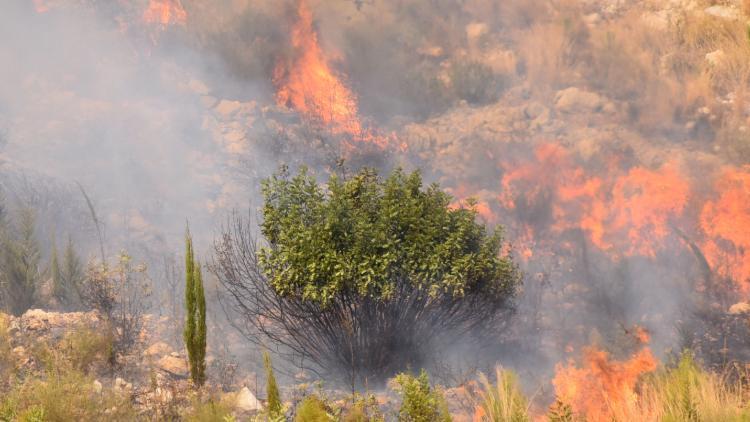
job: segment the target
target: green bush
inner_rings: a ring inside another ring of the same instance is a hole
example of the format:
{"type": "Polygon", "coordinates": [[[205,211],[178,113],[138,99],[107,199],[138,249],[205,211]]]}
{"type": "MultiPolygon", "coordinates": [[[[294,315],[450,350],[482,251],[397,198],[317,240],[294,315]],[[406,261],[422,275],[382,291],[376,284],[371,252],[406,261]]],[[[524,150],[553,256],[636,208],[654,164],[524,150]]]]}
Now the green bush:
{"type": "Polygon", "coordinates": [[[298,405],[294,419],[295,422],[326,422],[335,420],[329,408],[323,400],[315,394],[308,396],[298,405]]]}
{"type": "Polygon", "coordinates": [[[378,407],[377,399],[372,395],[365,397],[355,394],[353,398],[352,403],[349,407],[344,410],[341,419],[344,422],[383,422],[384,418],[378,407]]]}
{"type": "Polygon", "coordinates": [[[402,396],[402,403],[399,412],[399,420],[409,422],[450,422],[452,419],[448,410],[446,401],[442,393],[438,388],[431,388],[427,374],[423,369],[418,377],[403,373],[398,375],[395,379],[396,387],[402,396]]]}
{"type": "Polygon", "coordinates": [[[58,345],[58,350],[62,352],[66,362],[70,364],[73,369],[84,372],[88,371],[96,364],[109,362],[113,347],[113,340],[107,331],[101,333],[89,327],[84,326],[74,327],[74,328],[65,335],[58,345]]]}
{"type": "Polygon", "coordinates": [[[349,176],[343,169],[323,186],[304,168],[294,177],[283,167],[281,172],[263,182],[264,204],[262,230],[268,244],[258,249],[240,216],[230,224],[216,247],[217,265],[214,269],[224,287],[231,293],[248,324],[270,340],[288,347],[323,370],[353,383],[366,380],[370,383],[383,381],[404,368],[422,364],[435,339],[448,332],[455,338],[482,329],[494,330],[507,314],[520,282],[517,269],[509,256],[503,253],[503,239],[500,230],[490,230],[476,221],[477,211],[473,204],[460,208],[450,207],[453,199],[436,185],[424,186],[420,173],[398,170],[382,178],[371,168],[349,176]]]}
{"type": "Polygon", "coordinates": [[[471,61],[454,63],[450,69],[450,77],[453,94],[456,98],[466,101],[471,104],[487,104],[497,100],[503,87],[503,83],[499,75],[496,75],[491,68],[486,65],[479,62],[471,61]]]}

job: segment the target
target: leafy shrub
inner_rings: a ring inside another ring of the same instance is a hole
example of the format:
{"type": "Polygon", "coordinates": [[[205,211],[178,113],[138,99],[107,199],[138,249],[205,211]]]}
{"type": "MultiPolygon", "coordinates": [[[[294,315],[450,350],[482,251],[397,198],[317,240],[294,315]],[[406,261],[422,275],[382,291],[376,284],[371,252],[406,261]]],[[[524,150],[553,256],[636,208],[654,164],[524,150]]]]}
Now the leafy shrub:
{"type": "Polygon", "coordinates": [[[324,401],[316,395],[309,395],[298,405],[294,419],[295,422],[326,422],[335,420],[330,410],[324,401]]]}
{"type": "Polygon", "coordinates": [[[442,393],[438,388],[431,388],[427,374],[423,369],[418,377],[404,373],[400,374],[395,378],[396,388],[402,396],[402,403],[399,412],[399,420],[410,422],[437,422],[439,421],[448,422],[452,420],[444,397],[442,393]]]}
{"type": "Polygon", "coordinates": [[[480,374],[480,382],[482,389],[480,392],[481,401],[480,406],[484,415],[482,420],[494,422],[526,422],[531,420],[528,411],[528,404],[527,400],[519,388],[515,374],[498,367],[496,369],[496,384],[492,384],[484,373],[480,374]]]}
{"type": "Polygon", "coordinates": [[[127,353],[137,344],[143,325],[143,315],[148,306],[151,293],[151,285],[144,265],[133,266],[131,257],[124,252],[120,252],[118,262],[112,266],[107,263],[90,263],[83,289],[84,303],[89,307],[97,310],[103,315],[109,325],[113,340],[113,361],[118,353],[127,353]]]}
{"type": "Polygon", "coordinates": [[[486,104],[497,100],[500,92],[503,87],[503,82],[498,74],[497,76],[490,67],[482,63],[474,61],[459,62],[452,65],[450,71],[451,87],[456,98],[464,100],[471,104],[486,104]]]}
{"type": "Polygon", "coordinates": [[[386,178],[380,178],[373,170],[365,169],[350,178],[333,175],[324,189],[304,168],[295,178],[283,171],[264,182],[265,207],[262,229],[269,246],[258,250],[248,226],[240,216],[233,220],[216,246],[216,262],[212,269],[235,300],[236,310],[245,316],[250,328],[246,338],[257,341],[259,334],[286,347],[326,371],[345,377],[353,384],[356,378],[380,381],[404,368],[422,362],[439,333],[449,332],[456,338],[479,329],[494,329],[507,314],[520,280],[515,266],[507,255],[500,255],[503,242],[500,230],[492,232],[476,222],[477,211],[473,208],[450,208],[452,198],[435,185],[424,188],[419,172],[407,174],[399,169],[386,178]]]}
{"type": "Polygon", "coordinates": [[[352,404],[344,410],[342,415],[341,420],[345,422],[380,422],[384,421],[384,418],[378,407],[377,399],[372,395],[365,397],[355,394],[352,400],[352,404]]]}
{"type": "Polygon", "coordinates": [[[70,364],[72,368],[79,371],[86,372],[96,364],[100,362],[106,362],[112,354],[113,340],[110,334],[106,332],[101,333],[91,328],[84,326],[75,327],[68,332],[60,342],[58,348],[64,355],[65,360],[70,364]]]}

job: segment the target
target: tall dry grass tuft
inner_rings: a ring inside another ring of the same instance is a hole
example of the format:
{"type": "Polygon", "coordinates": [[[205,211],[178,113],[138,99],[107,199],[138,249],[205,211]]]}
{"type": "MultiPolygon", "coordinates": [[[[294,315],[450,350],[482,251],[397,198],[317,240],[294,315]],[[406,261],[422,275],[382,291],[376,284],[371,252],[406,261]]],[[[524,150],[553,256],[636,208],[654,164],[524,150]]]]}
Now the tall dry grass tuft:
{"type": "Polygon", "coordinates": [[[642,386],[636,414],[628,415],[629,420],[652,421],[746,421],[750,416],[747,399],[747,392],[740,381],[733,382],[729,373],[722,375],[705,371],[697,365],[690,354],[685,354],[676,367],[656,374],[646,380],[642,386]]]}
{"type": "Polygon", "coordinates": [[[513,372],[505,370],[498,366],[495,370],[495,384],[492,383],[485,374],[480,373],[479,378],[481,388],[480,393],[480,401],[475,414],[475,420],[493,422],[526,422],[531,420],[529,413],[529,402],[519,388],[517,378],[513,372]]]}

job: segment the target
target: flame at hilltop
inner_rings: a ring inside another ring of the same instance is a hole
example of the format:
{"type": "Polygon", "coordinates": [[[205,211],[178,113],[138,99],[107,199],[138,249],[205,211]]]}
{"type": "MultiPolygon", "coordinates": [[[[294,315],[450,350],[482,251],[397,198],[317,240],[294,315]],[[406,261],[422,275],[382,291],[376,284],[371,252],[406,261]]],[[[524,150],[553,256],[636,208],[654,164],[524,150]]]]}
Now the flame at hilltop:
{"type": "Polygon", "coordinates": [[[313,26],[313,15],[305,0],[299,0],[297,6],[297,20],[291,32],[291,45],[293,50],[291,56],[278,62],[274,71],[273,82],[277,89],[276,98],[279,105],[290,107],[296,110],[307,119],[321,124],[336,135],[347,135],[355,141],[362,141],[374,143],[382,147],[386,146],[389,140],[385,137],[379,136],[363,126],[358,114],[357,99],[355,95],[332,69],[329,62],[319,44],[318,36],[313,26]]]}
{"type": "Polygon", "coordinates": [[[187,14],[179,0],[150,0],[148,7],[143,14],[143,19],[146,23],[159,24],[165,26],[173,24],[179,24],[184,25],[187,20],[187,14]]]}

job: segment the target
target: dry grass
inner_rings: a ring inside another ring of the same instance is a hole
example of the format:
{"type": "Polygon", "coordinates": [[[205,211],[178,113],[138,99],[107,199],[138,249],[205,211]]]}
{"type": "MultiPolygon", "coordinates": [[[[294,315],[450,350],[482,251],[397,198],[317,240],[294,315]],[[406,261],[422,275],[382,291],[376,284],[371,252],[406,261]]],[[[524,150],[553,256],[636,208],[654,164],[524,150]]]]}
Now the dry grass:
{"type": "MultiPolygon", "coordinates": [[[[641,380],[637,396],[633,403],[624,403],[612,407],[612,421],[623,422],[630,421],[655,422],[710,421],[750,421],[750,409],[748,405],[746,388],[743,383],[743,377],[736,377],[737,373],[718,374],[705,371],[696,364],[690,355],[686,353],[675,367],[664,369],[641,380]]],[[[550,417],[550,420],[579,420],[577,416],[569,413],[563,418],[550,417]]],[[[558,402],[554,407],[559,410],[566,404],[558,402]]]]}
{"type": "Polygon", "coordinates": [[[15,387],[0,400],[0,420],[22,420],[33,421],[40,420],[52,422],[101,420],[118,421],[126,421],[135,420],[136,415],[129,398],[117,392],[110,390],[97,391],[94,385],[93,379],[75,370],[67,371],[50,371],[45,378],[30,378],[15,387]]]}
{"type": "Polygon", "coordinates": [[[12,353],[11,338],[9,331],[9,318],[7,315],[0,313],[0,392],[3,391],[3,388],[15,370],[15,360],[12,353]]]}
{"type": "Polygon", "coordinates": [[[520,390],[515,374],[498,366],[496,369],[496,381],[493,385],[484,373],[480,374],[480,401],[475,418],[482,421],[497,422],[523,422],[530,421],[529,408],[529,402],[520,390]]]}

